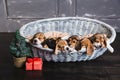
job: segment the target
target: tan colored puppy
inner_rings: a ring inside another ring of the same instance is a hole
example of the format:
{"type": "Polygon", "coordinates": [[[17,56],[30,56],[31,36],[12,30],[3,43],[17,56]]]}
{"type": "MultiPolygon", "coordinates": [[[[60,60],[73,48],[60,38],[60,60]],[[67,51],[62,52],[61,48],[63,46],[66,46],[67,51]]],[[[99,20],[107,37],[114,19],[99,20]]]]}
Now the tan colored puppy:
{"type": "Polygon", "coordinates": [[[70,46],[70,47],[75,49],[75,48],[77,44],[80,39],[79,40],[79,36],[75,35],[73,35],[69,37],[67,41],[69,46],[70,46]]]}
{"type": "Polygon", "coordinates": [[[65,52],[70,50],[69,45],[68,47],[67,41],[60,38],[59,37],[56,41],[55,54],[58,54],[59,50],[61,52],[65,52]]]}
{"type": "Polygon", "coordinates": [[[36,33],[30,41],[32,44],[37,45],[42,44],[40,43],[44,42],[45,38],[46,39],[44,34],[45,33],[40,32],[36,33]]]}
{"type": "Polygon", "coordinates": [[[104,34],[97,33],[93,35],[93,36],[89,38],[92,42],[95,47],[97,48],[102,47],[103,48],[107,47],[107,36],[108,35],[104,34]]]}
{"type": "Polygon", "coordinates": [[[77,46],[74,48],[78,51],[86,50],[87,55],[92,55],[93,51],[94,51],[94,47],[92,43],[88,38],[83,38],[85,39],[80,40],[77,42],[77,46]]]}

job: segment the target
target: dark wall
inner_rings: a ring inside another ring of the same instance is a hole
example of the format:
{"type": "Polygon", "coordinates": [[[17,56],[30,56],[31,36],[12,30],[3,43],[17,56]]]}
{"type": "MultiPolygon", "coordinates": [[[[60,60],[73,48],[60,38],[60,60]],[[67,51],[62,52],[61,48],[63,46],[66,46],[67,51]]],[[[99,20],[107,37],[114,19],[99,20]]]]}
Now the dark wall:
{"type": "Polygon", "coordinates": [[[117,32],[120,32],[120,0],[0,0],[0,32],[14,32],[18,29],[23,25],[31,21],[37,20],[39,19],[55,17],[74,16],[86,17],[93,18],[104,21],[105,22],[109,24],[114,27],[117,32]]]}

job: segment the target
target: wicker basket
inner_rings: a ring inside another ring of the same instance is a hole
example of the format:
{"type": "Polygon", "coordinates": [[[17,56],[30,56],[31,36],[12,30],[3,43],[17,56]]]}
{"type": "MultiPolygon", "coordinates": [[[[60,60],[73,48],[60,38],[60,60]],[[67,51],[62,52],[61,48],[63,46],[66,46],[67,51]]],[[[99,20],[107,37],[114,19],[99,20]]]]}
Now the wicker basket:
{"type": "MultiPolygon", "coordinates": [[[[53,31],[66,32],[71,35],[83,35],[99,33],[103,33],[107,34],[110,41],[110,44],[115,40],[116,34],[115,30],[109,25],[103,22],[96,20],[87,18],[77,17],[64,17],[60,18],[57,18],[45,19],[32,22],[29,23],[21,27],[19,31],[21,36],[25,38],[27,38],[29,36],[33,36],[35,33],[40,32],[44,32],[44,33],[46,32],[53,31]]],[[[50,51],[37,48],[33,46],[32,45],[32,50],[34,54],[34,57],[39,57],[44,58],[42,59],[46,61],[63,62],[67,62],[74,61],[72,62],[78,61],[95,59],[96,58],[103,54],[107,49],[106,48],[102,48],[98,49],[93,52],[92,56],[88,56],[85,54],[81,52],[69,53],[61,53],[57,55],[53,54],[50,51]]]]}

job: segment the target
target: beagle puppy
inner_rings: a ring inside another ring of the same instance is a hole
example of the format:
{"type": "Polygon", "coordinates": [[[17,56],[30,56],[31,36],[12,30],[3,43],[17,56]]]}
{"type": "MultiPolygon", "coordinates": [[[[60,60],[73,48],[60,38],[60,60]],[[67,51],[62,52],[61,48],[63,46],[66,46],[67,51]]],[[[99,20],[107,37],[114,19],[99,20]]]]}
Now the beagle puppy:
{"type": "Polygon", "coordinates": [[[41,43],[44,49],[45,48],[49,48],[55,50],[56,43],[56,39],[58,38],[48,38],[44,40],[45,41],[41,43]]]}
{"type": "Polygon", "coordinates": [[[90,55],[93,53],[94,49],[92,42],[86,37],[84,38],[80,38],[82,37],[75,35],[73,35],[69,37],[67,41],[70,47],[73,48],[78,51],[86,51],[87,54],[90,55]]]}
{"type": "Polygon", "coordinates": [[[93,35],[93,36],[89,38],[92,42],[93,44],[96,48],[101,48],[99,47],[105,48],[107,45],[107,36],[108,35],[104,34],[97,33],[93,35]]]}
{"type": "Polygon", "coordinates": [[[39,45],[44,42],[45,38],[46,40],[44,33],[40,32],[39,32],[37,33],[36,33],[30,41],[31,43],[35,45],[39,45]]]}
{"type": "Polygon", "coordinates": [[[76,50],[81,52],[82,51],[86,51],[87,55],[90,55],[91,56],[94,50],[94,47],[91,41],[87,38],[83,38],[83,39],[78,41],[76,47],[75,48],[76,50]]]}
{"type": "Polygon", "coordinates": [[[69,46],[72,48],[76,48],[74,47],[76,46],[78,41],[84,39],[84,38],[88,38],[92,36],[94,34],[90,34],[83,36],[73,35],[69,37],[67,41],[69,46]]]}
{"type": "Polygon", "coordinates": [[[73,49],[69,47],[66,40],[61,39],[61,37],[56,37],[54,38],[47,38],[42,44],[43,47],[45,48],[49,48],[53,50],[53,51],[56,55],[60,52],[64,52],[63,53],[67,52],[71,52],[73,49]]]}
{"type": "Polygon", "coordinates": [[[58,52],[64,52],[62,53],[67,52],[71,51],[71,49],[68,45],[67,41],[60,38],[59,37],[56,41],[55,52],[55,54],[58,54],[58,52]]]}
{"type": "Polygon", "coordinates": [[[80,40],[79,36],[75,35],[73,35],[69,37],[67,41],[69,46],[70,46],[70,47],[75,49],[75,45],[76,46],[78,41],[80,40]]]}
{"type": "Polygon", "coordinates": [[[103,34],[97,33],[95,34],[91,37],[89,38],[92,42],[95,48],[108,48],[108,49],[112,54],[114,51],[114,50],[111,46],[108,39],[106,34],[103,34]]]}

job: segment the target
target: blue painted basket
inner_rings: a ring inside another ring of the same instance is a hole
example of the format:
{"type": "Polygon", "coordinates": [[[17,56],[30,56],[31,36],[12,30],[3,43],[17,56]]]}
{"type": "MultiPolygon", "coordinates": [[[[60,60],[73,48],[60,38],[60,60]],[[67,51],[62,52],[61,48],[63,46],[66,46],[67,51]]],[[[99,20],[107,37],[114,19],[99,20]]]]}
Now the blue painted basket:
{"type": "MultiPolygon", "coordinates": [[[[31,22],[21,27],[19,31],[20,31],[20,35],[25,38],[28,36],[33,36],[35,33],[40,32],[44,32],[44,33],[46,32],[53,31],[66,32],[70,34],[70,35],[74,35],[78,34],[83,35],[83,36],[88,34],[103,33],[107,34],[109,38],[110,42],[110,44],[115,40],[116,34],[115,30],[109,25],[103,22],[96,20],[87,18],[79,17],[58,17],[60,18],[56,18],[44,19],[31,22]]],[[[49,51],[48,50],[44,50],[37,48],[33,46],[32,45],[32,50],[34,54],[34,57],[39,57],[44,58],[42,59],[46,61],[63,62],[67,62],[84,61],[94,59],[100,56],[107,50],[106,48],[102,48],[95,50],[91,56],[87,56],[86,54],[82,52],[66,53],[61,53],[57,55],[53,54],[49,51]]]]}

